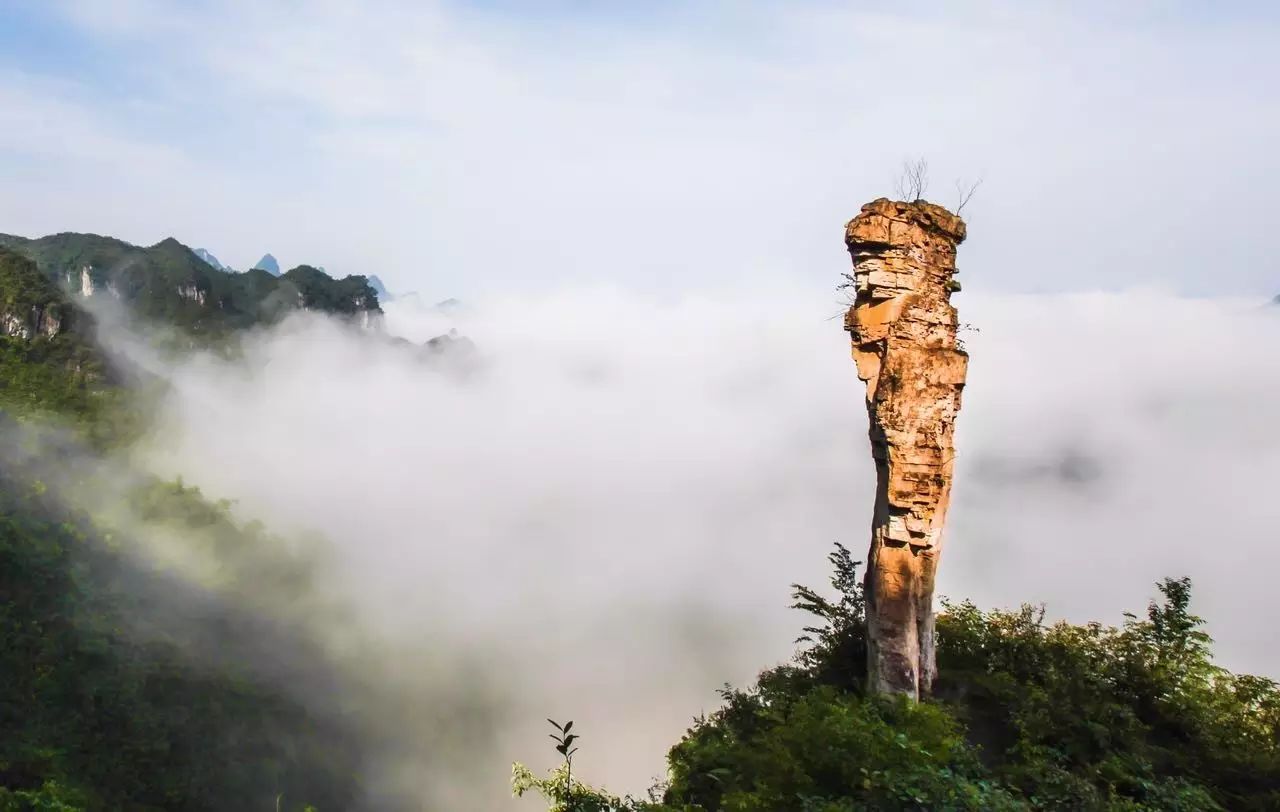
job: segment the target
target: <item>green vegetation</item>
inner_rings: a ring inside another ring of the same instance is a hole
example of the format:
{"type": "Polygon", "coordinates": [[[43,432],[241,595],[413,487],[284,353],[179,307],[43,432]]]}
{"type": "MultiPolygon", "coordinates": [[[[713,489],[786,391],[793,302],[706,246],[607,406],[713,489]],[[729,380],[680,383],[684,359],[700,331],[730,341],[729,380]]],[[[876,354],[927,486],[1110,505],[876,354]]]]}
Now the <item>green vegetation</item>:
{"type": "Polygon", "coordinates": [[[283,274],[280,278],[285,289],[291,284],[301,299],[301,305],[308,309],[350,316],[367,309],[374,309],[378,307],[377,295],[364,276],[349,276],[341,280],[334,280],[321,270],[303,264],[283,274]]]}
{"type": "Polygon", "coordinates": [[[39,439],[7,420],[0,427],[5,465],[0,472],[0,641],[0,731],[0,810],[53,809],[270,809],[277,793],[284,793],[283,809],[298,810],[305,800],[330,809],[348,808],[358,793],[360,754],[350,727],[337,712],[340,684],[301,635],[242,596],[227,596],[157,569],[137,554],[139,539],[152,534],[180,534],[196,548],[256,572],[255,582],[278,596],[300,596],[307,567],[281,558],[281,546],[255,525],[237,525],[224,504],[210,504],[196,489],[147,479],[127,488],[126,499],[135,524],[124,532],[102,528],[84,512],[67,506],[65,495],[83,488],[98,498],[107,489],[89,483],[100,476],[91,460],[77,461],[78,444],[39,439]],[[37,473],[54,468],[74,472],[75,479],[48,485],[37,473]],[[314,692],[305,704],[298,697],[299,684],[314,692]]]}
{"type": "Polygon", "coordinates": [[[63,414],[72,414],[91,419],[101,411],[101,402],[109,397],[110,387],[104,385],[104,366],[102,360],[92,348],[73,336],[61,335],[51,339],[43,337],[30,341],[0,336],[0,402],[16,409],[42,409],[63,414]]]}
{"type": "Polygon", "coordinates": [[[80,293],[87,282],[97,296],[111,291],[137,315],[154,323],[175,327],[192,336],[219,337],[236,330],[272,321],[299,307],[350,316],[365,311],[381,312],[377,295],[364,276],[349,276],[339,281],[310,266],[300,266],[278,278],[260,269],[242,274],[215,269],[184,245],[171,238],[144,249],[113,238],[89,234],[63,233],[35,239],[0,234],[0,246],[34,260],[42,274],[57,285],[80,293]]]}
{"type": "Polygon", "coordinates": [[[48,308],[56,319],[69,322],[73,314],[55,285],[41,275],[35,263],[18,253],[5,249],[0,249],[0,314],[13,317],[24,322],[28,320],[33,311],[48,308]]]}
{"type": "MultiPolygon", "coordinates": [[[[75,307],[55,272],[41,272],[30,258],[0,247],[0,538],[0,810],[189,810],[349,808],[359,796],[362,753],[353,723],[342,715],[343,680],[312,642],[305,624],[324,615],[310,591],[310,569],[258,524],[234,521],[227,504],[210,502],[197,489],[158,481],[100,453],[130,443],[146,426],[146,388],[125,376],[96,343],[92,318],[75,307]],[[154,546],[175,542],[185,563],[203,562],[196,572],[159,568],[154,546]]],[[[184,260],[181,246],[164,244],[144,251],[111,240],[101,244],[120,256],[112,284],[145,292],[184,260]]],[[[79,261],[78,234],[26,245],[46,252],[58,247],[79,261]]],[[[170,317],[188,313],[194,336],[211,324],[195,311],[171,311],[170,317]]],[[[324,279],[308,278],[307,282],[325,291],[324,279]]]]}
{"type": "Polygon", "coordinates": [[[91,317],[75,308],[64,293],[37,271],[34,262],[0,247],[0,320],[10,317],[10,326],[19,333],[0,332],[0,409],[17,415],[36,416],[74,427],[97,448],[119,446],[138,436],[143,420],[141,392],[127,393],[120,385],[121,373],[111,365],[94,342],[91,317]]]}
{"type": "Polygon", "coordinates": [[[61,291],[38,273],[34,262],[0,248],[0,320],[6,321],[8,329],[0,333],[0,405],[22,412],[39,411],[95,422],[103,410],[103,401],[110,397],[106,364],[88,336],[88,317],[74,309],[61,291]]]}
{"type": "Polygon", "coordinates": [[[796,587],[796,606],[820,618],[802,639],[806,644],[794,662],[765,672],[749,690],[724,689],[724,707],[695,723],[669,754],[669,781],[648,800],[620,799],[576,782],[569,791],[563,769],[542,780],[517,764],[513,781],[516,793],[539,792],[555,810],[648,810],[652,812],[837,812],[875,810],[1261,810],[1280,809],[1280,690],[1268,679],[1231,674],[1213,664],[1201,619],[1190,613],[1190,583],[1184,579],[1160,583],[1161,600],[1150,604],[1144,617],[1129,616],[1121,627],[1044,623],[1042,609],[983,612],[970,603],[948,604],[938,618],[939,682],[934,700],[916,705],[865,694],[865,620],[861,585],[849,552],[840,546],[831,557],[838,600],[828,600],[810,588],[796,587]]]}

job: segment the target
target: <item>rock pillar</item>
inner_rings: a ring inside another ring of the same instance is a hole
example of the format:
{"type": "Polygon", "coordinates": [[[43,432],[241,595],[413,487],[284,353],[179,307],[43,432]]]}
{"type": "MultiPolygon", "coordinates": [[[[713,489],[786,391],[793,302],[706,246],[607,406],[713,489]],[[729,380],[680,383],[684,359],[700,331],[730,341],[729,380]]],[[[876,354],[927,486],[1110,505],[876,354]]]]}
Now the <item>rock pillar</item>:
{"type": "Polygon", "coordinates": [[[968,356],[957,344],[957,315],[948,298],[959,286],[954,282],[956,247],[966,236],[964,221],[942,207],[922,201],[907,203],[880,199],[870,203],[846,226],[846,241],[854,266],[848,278],[856,297],[845,319],[859,378],[865,382],[872,452],[878,476],[871,541],[865,579],[868,625],[869,687],[872,692],[905,694],[916,699],[929,693],[935,674],[933,592],[953,472],[953,429],[965,380],[968,356]]]}

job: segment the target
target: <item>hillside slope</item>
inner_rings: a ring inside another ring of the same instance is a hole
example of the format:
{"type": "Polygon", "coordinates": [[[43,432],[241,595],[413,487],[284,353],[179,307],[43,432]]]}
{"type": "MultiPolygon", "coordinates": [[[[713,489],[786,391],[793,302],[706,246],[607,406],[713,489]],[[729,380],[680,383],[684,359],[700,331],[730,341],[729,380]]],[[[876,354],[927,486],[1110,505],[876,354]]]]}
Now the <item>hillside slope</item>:
{"type": "MultiPolygon", "coordinates": [[[[341,714],[341,700],[351,692],[298,619],[280,618],[264,602],[311,607],[318,599],[306,589],[307,564],[257,524],[237,522],[226,504],[209,501],[195,488],[159,480],[102,449],[119,447],[141,432],[146,420],[135,378],[124,374],[97,343],[93,318],[29,257],[0,247],[0,810],[183,810],[352,808],[362,791],[362,733],[341,714]],[[174,539],[192,556],[213,554],[216,567],[258,585],[251,595],[228,592],[158,565],[145,553],[157,538],[174,539]]],[[[107,281],[127,285],[141,274],[143,289],[179,269],[185,254],[171,247],[140,256],[129,246],[103,244],[124,259],[107,281]]],[[[359,285],[327,282],[303,271],[296,285],[315,288],[311,307],[352,312],[343,298],[359,285]]],[[[196,330],[227,324],[195,321],[196,330]]]]}

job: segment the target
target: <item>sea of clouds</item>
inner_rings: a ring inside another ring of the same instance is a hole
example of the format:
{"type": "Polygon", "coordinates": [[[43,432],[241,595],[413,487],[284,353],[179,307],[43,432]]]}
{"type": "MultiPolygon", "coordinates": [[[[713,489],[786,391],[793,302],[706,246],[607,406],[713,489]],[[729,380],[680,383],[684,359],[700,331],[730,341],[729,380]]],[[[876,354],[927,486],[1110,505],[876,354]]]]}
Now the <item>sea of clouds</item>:
{"type": "MultiPolygon", "coordinates": [[[[446,808],[503,808],[510,761],[550,765],[544,717],[573,718],[582,734],[581,773],[618,791],[641,791],[663,773],[663,756],[697,714],[714,710],[723,683],[741,684],[790,655],[804,618],[787,608],[790,583],[825,584],[827,553],[838,540],[860,553],[867,542],[874,482],[863,399],[833,291],[793,287],[657,297],[615,288],[575,289],[478,301],[446,314],[410,299],[387,305],[387,333],[420,342],[454,328],[475,342],[475,356],[446,363],[310,314],[253,335],[237,360],[196,354],[164,368],[171,386],[145,460],[155,471],[184,478],[293,539],[326,538],[316,589],[349,606],[354,623],[380,653],[367,672],[387,683],[369,717],[402,728],[387,740],[379,778],[446,808]],[[466,768],[430,769],[431,753],[464,749],[466,768]]],[[[1192,299],[1143,290],[1117,293],[956,296],[972,361],[956,437],[958,464],[939,592],[992,607],[1043,601],[1051,617],[1118,622],[1124,610],[1142,611],[1160,577],[1190,575],[1224,666],[1280,676],[1280,634],[1261,605],[1270,591],[1280,515],[1280,436],[1274,425],[1280,394],[1280,315],[1255,301],[1192,299]]]]}

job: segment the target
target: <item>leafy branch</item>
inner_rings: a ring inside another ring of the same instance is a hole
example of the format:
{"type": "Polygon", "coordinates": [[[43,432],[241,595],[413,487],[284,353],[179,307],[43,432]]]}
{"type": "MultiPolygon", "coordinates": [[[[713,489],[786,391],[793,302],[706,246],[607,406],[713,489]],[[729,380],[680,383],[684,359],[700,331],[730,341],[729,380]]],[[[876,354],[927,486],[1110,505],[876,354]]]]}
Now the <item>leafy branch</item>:
{"type": "Polygon", "coordinates": [[[549,734],[552,739],[557,742],[556,750],[564,759],[566,769],[565,788],[566,808],[568,812],[573,812],[572,759],[577,750],[572,743],[580,737],[570,732],[574,724],[571,720],[562,725],[548,717],[547,721],[556,729],[557,733],[549,734]]]}

